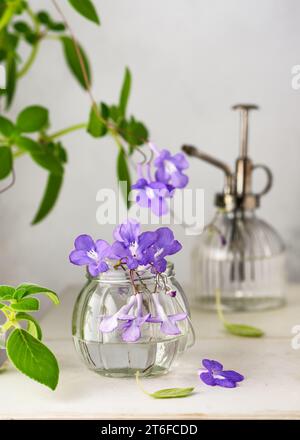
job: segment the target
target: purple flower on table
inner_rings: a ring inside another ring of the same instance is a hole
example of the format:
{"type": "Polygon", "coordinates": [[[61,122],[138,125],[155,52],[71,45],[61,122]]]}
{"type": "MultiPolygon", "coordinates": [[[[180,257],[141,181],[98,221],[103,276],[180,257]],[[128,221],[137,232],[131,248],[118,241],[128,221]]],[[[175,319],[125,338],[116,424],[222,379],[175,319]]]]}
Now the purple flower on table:
{"type": "Polygon", "coordinates": [[[106,261],[106,259],[110,257],[111,250],[111,246],[104,240],[97,240],[95,243],[92,238],[88,235],[83,234],[77,237],[74,243],[75,249],[70,253],[69,258],[70,262],[76,265],[87,265],[89,273],[93,276],[97,276],[99,273],[107,271],[109,267],[106,261]]]}
{"type": "Polygon", "coordinates": [[[202,361],[203,369],[199,369],[199,375],[201,380],[206,384],[212,386],[219,386],[229,388],[234,388],[238,382],[244,381],[244,376],[239,373],[232,370],[223,370],[223,365],[217,361],[213,360],[205,359],[202,361]]]}
{"type": "Polygon", "coordinates": [[[140,225],[136,220],[129,219],[117,227],[114,232],[114,237],[116,240],[111,247],[111,253],[114,258],[119,259],[126,264],[129,269],[135,269],[139,266],[148,264],[148,258],[144,251],[155,242],[156,236],[151,232],[140,233],[140,225]]]}
{"type": "Polygon", "coordinates": [[[173,196],[174,189],[173,187],[162,182],[156,181],[149,181],[144,178],[139,178],[135,184],[130,187],[138,191],[138,193],[136,197],[136,201],[138,205],[144,208],[150,208],[156,216],[161,216],[165,215],[168,211],[168,204],[166,199],[173,196]]]}
{"type": "Polygon", "coordinates": [[[154,164],[157,168],[155,175],[156,180],[163,183],[172,185],[175,188],[184,188],[188,183],[188,177],[182,172],[189,167],[189,163],[183,153],[178,153],[172,156],[169,150],[164,149],[158,153],[158,155],[154,162],[154,164]]]}
{"type": "Polygon", "coordinates": [[[182,246],[178,241],[174,239],[174,235],[172,231],[167,227],[163,227],[155,230],[155,239],[153,243],[144,250],[144,253],[150,264],[152,264],[152,269],[160,273],[165,271],[167,266],[167,261],[165,257],[176,253],[181,250],[182,246]]]}
{"type": "Polygon", "coordinates": [[[158,294],[153,294],[152,297],[154,302],[157,315],[156,317],[149,316],[148,322],[155,323],[161,323],[160,329],[164,334],[169,335],[177,335],[181,334],[181,332],[177,325],[177,322],[183,320],[187,318],[187,313],[180,313],[171,315],[167,315],[161,303],[160,303],[158,294]]]}

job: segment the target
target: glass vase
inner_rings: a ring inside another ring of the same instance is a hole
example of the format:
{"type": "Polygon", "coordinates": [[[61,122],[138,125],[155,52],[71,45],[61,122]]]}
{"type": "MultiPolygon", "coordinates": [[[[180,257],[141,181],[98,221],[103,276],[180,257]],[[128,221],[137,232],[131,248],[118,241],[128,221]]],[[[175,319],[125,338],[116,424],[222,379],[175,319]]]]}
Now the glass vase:
{"type": "Polygon", "coordinates": [[[180,285],[175,278],[173,264],[168,264],[167,270],[159,279],[149,271],[140,271],[133,274],[126,270],[111,270],[93,278],[87,275],[88,279],[79,295],[74,308],[72,330],[75,347],[81,358],[88,368],[102,375],[114,377],[127,377],[134,376],[138,370],[140,376],[159,375],[167,373],[176,360],[178,356],[194,343],[194,333],[190,319],[190,312],[186,297],[180,285]]]}

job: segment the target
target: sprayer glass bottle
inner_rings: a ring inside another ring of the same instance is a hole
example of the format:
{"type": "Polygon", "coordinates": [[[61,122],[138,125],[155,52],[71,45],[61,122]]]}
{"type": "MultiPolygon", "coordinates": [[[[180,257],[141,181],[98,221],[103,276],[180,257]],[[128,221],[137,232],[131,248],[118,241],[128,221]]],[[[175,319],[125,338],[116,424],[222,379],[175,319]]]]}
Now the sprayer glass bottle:
{"type": "Polygon", "coordinates": [[[218,289],[221,293],[222,304],[225,310],[234,311],[249,311],[264,310],[281,306],[284,302],[285,272],[285,247],[280,237],[273,227],[264,221],[256,217],[256,209],[259,205],[260,197],[268,192],[272,185],[272,173],[268,167],[260,164],[254,166],[247,154],[248,134],[248,110],[258,108],[253,105],[235,105],[233,109],[239,109],[241,114],[241,130],[240,155],[237,160],[235,172],[232,172],[228,165],[199,151],[195,147],[189,146],[182,147],[187,154],[197,157],[216,166],[225,172],[225,183],[223,192],[216,195],[217,212],[213,220],[198,239],[192,254],[193,266],[193,273],[195,277],[195,299],[205,309],[215,309],[216,293],[218,289]],[[251,189],[252,172],[259,167],[266,172],[267,183],[264,189],[258,194],[254,194],[251,189]]]}

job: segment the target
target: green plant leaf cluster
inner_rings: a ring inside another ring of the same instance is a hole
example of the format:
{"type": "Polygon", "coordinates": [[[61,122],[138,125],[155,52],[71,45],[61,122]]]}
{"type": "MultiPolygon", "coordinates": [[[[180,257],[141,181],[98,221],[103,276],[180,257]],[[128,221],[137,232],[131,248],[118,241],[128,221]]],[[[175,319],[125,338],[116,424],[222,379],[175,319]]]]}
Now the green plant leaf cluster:
{"type": "Polygon", "coordinates": [[[132,80],[130,70],[126,67],[122,86],[120,92],[118,104],[109,105],[102,101],[98,107],[92,106],[90,110],[89,119],[87,126],[87,132],[96,138],[105,136],[113,131],[113,134],[119,148],[116,167],[118,180],[127,182],[127,187],[124,189],[123,196],[128,208],[129,206],[128,194],[131,188],[131,181],[129,165],[129,156],[133,153],[135,149],[144,144],[147,140],[149,135],[146,126],[141,122],[136,120],[133,116],[127,118],[127,109],[131,88],[131,84],[132,80]]]}
{"type": "MultiPolygon", "coordinates": [[[[128,194],[131,186],[129,156],[148,140],[148,131],[145,125],[133,116],[127,116],[127,110],[132,81],[130,70],[126,68],[118,102],[111,105],[105,103],[93,104],[86,123],[78,124],[49,135],[49,111],[39,105],[29,105],[19,115],[14,123],[2,114],[0,118],[0,181],[12,176],[15,159],[25,154],[29,155],[34,163],[48,172],[46,186],[39,206],[31,224],[41,222],[52,210],[58,198],[63,182],[64,171],[67,160],[67,153],[60,139],[64,135],[76,129],[85,127],[88,134],[95,138],[100,138],[107,135],[112,137],[117,145],[116,172],[118,180],[127,182],[127,188],[122,188],[125,202],[129,208],[128,194]]],[[[69,33],[64,18],[59,21],[46,10],[35,10],[37,4],[32,0],[0,0],[0,63],[6,66],[7,88],[0,91],[5,100],[6,110],[12,105],[21,78],[28,73],[36,58],[42,42],[47,39],[59,44],[66,64],[72,76],[83,89],[90,91],[92,83],[92,75],[89,59],[80,42],[69,33]],[[20,46],[26,44],[29,48],[29,57],[23,60],[19,53],[20,46]]],[[[100,18],[92,0],[68,0],[70,7],[87,20],[100,26],[100,18]]]]}
{"type": "Polygon", "coordinates": [[[57,361],[53,353],[41,342],[42,338],[42,331],[38,321],[29,313],[39,311],[39,301],[35,295],[46,295],[55,305],[59,304],[59,298],[55,292],[47,288],[35,284],[23,283],[16,287],[4,285],[0,285],[0,310],[6,319],[5,323],[0,326],[0,331],[7,334],[6,348],[9,359],[15,367],[24,374],[54,390],[57,385],[59,377],[59,369],[57,361]]]}

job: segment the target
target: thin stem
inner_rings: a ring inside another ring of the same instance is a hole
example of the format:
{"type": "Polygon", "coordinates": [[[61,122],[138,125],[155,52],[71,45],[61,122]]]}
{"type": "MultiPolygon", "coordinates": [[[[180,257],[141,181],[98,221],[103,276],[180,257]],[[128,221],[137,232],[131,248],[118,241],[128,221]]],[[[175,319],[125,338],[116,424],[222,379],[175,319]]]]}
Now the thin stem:
{"type": "Polygon", "coordinates": [[[61,130],[56,132],[49,136],[47,136],[47,140],[51,140],[50,141],[65,135],[77,130],[85,129],[87,126],[87,124],[85,123],[79,123],[77,124],[76,124],[61,130]]]}
{"type": "Polygon", "coordinates": [[[216,289],[215,291],[216,307],[217,312],[219,319],[224,325],[228,324],[228,323],[225,318],[223,313],[221,301],[221,291],[220,289],[216,289]]]}
{"type": "Polygon", "coordinates": [[[13,157],[16,158],[20,157],[26,154],[26,151],[21,150],[17,150],[19,151],[15,151],[13,154],[13,157]]]}
{"type": "MultiPolygon", "coordinates": [[[[36,58],[38,51],[40,42],[40,38],[32,45],[32,50],[27,60],[24,64],[20,71],[17,74],[18,78],[20,78],[26,74],[28,72],[36,58]]],[[[27,13],[30,17],[34,24],[34,30],[36,34],[39,34],[40,26],[39,22],[36,17],[32,10],[27,5],[26,11],[27,13]]]]}
{"type": "Polygon", "coordinates": [[[67,29],[69,30],[74,46],[79,62],[82,73],[86,88],[90,98],[95,113],[100,122],[104,124],[107,128],[111,128],[108,123],[101,115],[99,109],[92,92],[91,86],[88,75],[80,48],[76,38],[61,8],[56,0],[51,0],[54,6],[60,15],[67,29]]]}
{"type": "Polygon", "coordinates": [[[145,394],[151,397],[152,397],[151,394],[152,393],[150,393],[144,389],[139,380],[139,371],[136,371],[135,378],[136,376],[136,383],[139,389],[145,394]]]}
{"type": "Polygon", "coordinates": [[[5,192],[6,191],[14,185],[16,179],[15,178],[15,172],[13,168],[12,171],[12,179],[11,181],[7,186],[0,190],[0,194],[5,192]]]}

